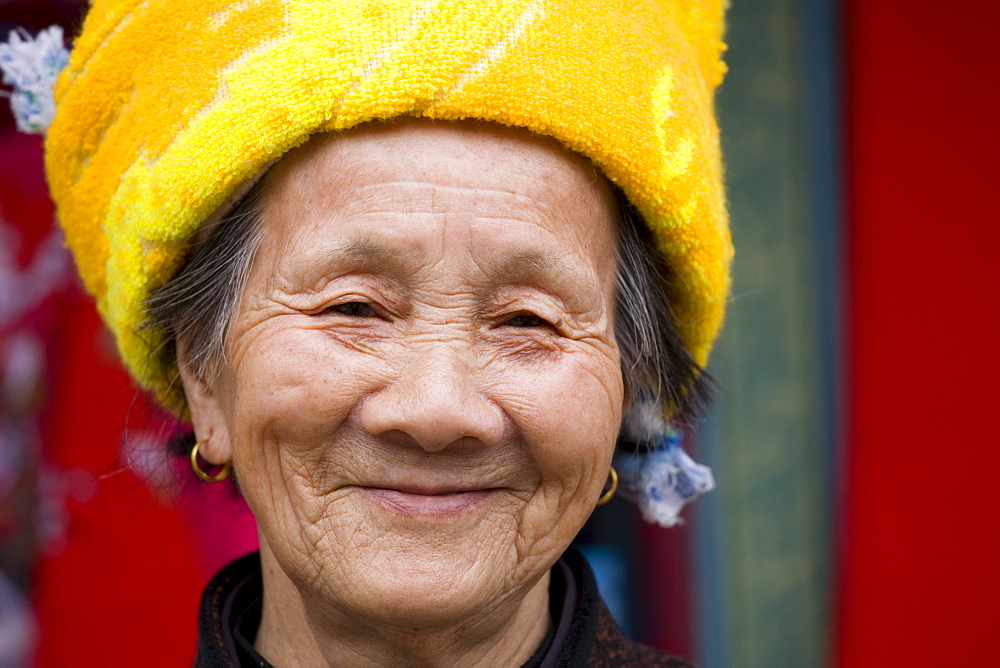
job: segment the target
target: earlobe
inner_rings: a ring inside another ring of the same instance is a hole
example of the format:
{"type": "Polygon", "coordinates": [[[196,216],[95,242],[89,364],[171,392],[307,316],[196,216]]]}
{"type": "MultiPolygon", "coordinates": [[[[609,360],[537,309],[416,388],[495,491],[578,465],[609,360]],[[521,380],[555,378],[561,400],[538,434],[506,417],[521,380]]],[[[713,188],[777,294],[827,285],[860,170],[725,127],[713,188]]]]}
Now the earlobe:
{"type": "Polygon", "coordinates": [[[191,419],[197,441],[200,442],[199,455],[209,463],[221,465],[232,460],[232,450],[227,421],[221,405],[211,385],[197,375],[183,364],[180,364],[180,376],[182,381],[191,419]]]}

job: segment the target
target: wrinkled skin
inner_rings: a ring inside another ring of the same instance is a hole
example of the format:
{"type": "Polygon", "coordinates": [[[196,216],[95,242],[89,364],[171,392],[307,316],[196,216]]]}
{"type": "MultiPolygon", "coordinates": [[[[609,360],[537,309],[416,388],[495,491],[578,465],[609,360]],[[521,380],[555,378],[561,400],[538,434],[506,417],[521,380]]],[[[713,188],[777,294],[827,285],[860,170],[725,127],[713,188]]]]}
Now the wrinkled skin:
{"type": "Polygon", "coordinates": [[[225,362],[217,377],[205,380],[181,371],[202,453],[212,463],[231,460],[258,524],[264,572],[264,612],[256,646],[278,665],[518,665],[532,654],[548,628],[548,572],[592,511],[605,483],[622,412],[623,387],[614,332],[615,214],[609,187],[592,165],[551,141],[522,131],[481,123],[445,124],[414,120],[313,139],[287,156],[267,175],[262,242],[229,332],[225,362]]]}

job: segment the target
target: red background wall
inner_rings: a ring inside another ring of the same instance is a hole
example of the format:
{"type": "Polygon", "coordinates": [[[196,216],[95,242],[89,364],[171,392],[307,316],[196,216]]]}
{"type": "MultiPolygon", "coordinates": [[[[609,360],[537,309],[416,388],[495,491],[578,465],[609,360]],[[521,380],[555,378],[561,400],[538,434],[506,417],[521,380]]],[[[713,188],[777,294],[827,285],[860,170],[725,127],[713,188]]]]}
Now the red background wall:
{"type": "Polygon", "coordinates": [[[1000,322],[997,284],[1000,244],[997,203],[1000,151],[996,112],[1000,109],[999,4],[982,0],[933,1],[851,0],[846,3],[848,243],[848,461],[836,648],[841,666],[1000,665],[994,645],[1000,616],[1000,523],[999,519],[1000,436],[996,423],[1000,366],[1000,322]]]}

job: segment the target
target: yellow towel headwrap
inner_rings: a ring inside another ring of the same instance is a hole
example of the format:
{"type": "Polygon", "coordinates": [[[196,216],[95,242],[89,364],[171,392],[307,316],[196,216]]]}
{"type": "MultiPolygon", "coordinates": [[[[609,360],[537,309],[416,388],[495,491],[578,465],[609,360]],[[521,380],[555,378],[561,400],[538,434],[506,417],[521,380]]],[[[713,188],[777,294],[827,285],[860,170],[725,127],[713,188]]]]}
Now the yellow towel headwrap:
{"type": "Polygon", "coordinates": [[[551,137],[592,160],[623,191],[643,216],[673,270],[669,291],[679,332],[697,362],[704,364],[722,321],[731,253],[712,96],[726,69],[720,58],[724,0],[263,0],[95,0],[55,90],[56,114],[45,141],[47,174],[60,219],[86,285],[115,336],[125,362],[139,382],[167,401],[173,361],[159,353],[164,334],[143,329],[145,299],[176,273],[197,230],[240,186],[277,158],[315,133],[342,130],[367,121],[408,115],[447,120],[471,118],[517,126],[551,137]]]}

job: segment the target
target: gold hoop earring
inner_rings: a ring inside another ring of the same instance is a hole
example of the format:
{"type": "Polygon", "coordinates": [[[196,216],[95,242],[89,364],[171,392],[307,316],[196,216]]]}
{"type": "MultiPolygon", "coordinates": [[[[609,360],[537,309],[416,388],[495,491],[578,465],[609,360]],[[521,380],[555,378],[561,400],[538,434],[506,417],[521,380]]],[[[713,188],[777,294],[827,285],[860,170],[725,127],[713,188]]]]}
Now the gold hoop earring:
{"type": "Polygon", "coordinates": [[[196,475],[202,480],[206,482],[220,482],[224,480],[229,476],[231,469],[231,461],[228,461],[223,464],[220,471],[213,476],[202,470],[198,463],[198,453],[200,446],[207,442],[208,439],[196,442],[191,452],[190,458],[192,467],[196,475]]]}
{"type": "Polygon", "coordinates": [[[612,465],[609,470],[611,481],[610,488],[605,492],[601,496],[597,502],[597,507],[605,504],[612,499],[618,487],[618,475],[614,467],[612,465]]]}

